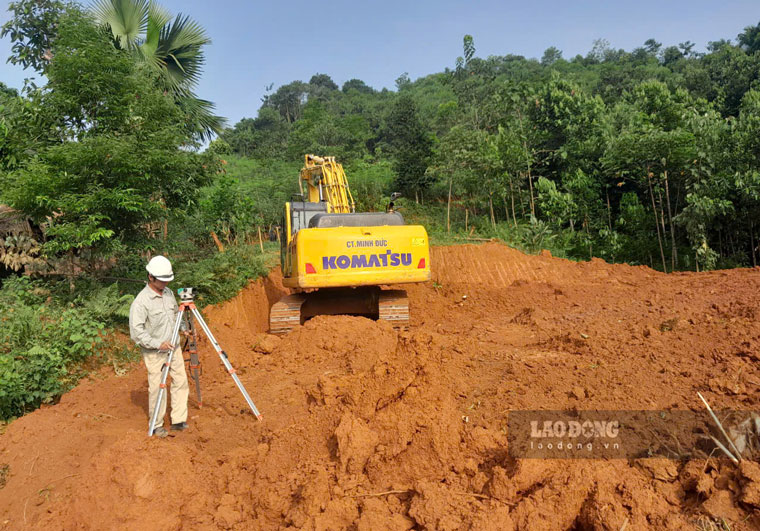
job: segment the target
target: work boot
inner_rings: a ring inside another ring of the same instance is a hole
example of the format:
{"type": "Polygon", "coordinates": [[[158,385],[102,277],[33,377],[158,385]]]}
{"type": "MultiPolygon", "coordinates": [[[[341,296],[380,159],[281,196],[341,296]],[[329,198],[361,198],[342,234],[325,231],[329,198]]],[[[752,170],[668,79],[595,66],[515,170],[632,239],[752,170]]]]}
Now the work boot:
{"type": "Polygon", "coordinates": [[[172,431],[182,431],[188,428],[188,424],[185,422],[179,422],[181,423],[172,424],[171,427],[172,431]]]}
{"type": "Polygon", "coordinates": [[[162,426],[161,426],[154,429],[153,434],[154,435],[159,438],[166,438],[168,435],[168,431],[162,426]]]}

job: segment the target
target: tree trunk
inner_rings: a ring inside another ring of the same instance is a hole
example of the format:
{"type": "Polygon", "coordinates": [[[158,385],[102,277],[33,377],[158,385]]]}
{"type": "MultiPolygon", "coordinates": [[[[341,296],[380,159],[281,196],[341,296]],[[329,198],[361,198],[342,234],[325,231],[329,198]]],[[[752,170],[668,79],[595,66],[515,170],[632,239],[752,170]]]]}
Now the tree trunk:
{"type": "Polygon", "coordinates": [[[660,220],[662,232],[663,242],[663,247],[665,246],[664,242],[667,233],[666,229],[665,220],[665,215],[663,203],[662,191],[658,189],[658,202],[660,210],[660,220]]]}
{"type": "Polygon", "coordinates": [[[450,184],[448,193],[447,212],[447,233],[450,233],[450,209],[451,203],[452,185],[453,177],[450,176],[450,184]]]}
{"type": "Polygon", "coordinates": [[[489,194],[489,203],[490,215],[492,226],[493,228],[496,225],[495,220],[494,211],[493,207],[492,194],[489,194]]]}
{"type": "Polygon", "coordinates": [[[647,168],[647,174],[648,186],[650,194],[651,201],[653,209],[653,213],[655,217],[655,223],[657,231],[658,241],[661,257],[663,269],[664,272],[667,273],[665,258],[664,254],[662,238],[660,230],[660,225],[657,212],[650,175],[649,168],[647,168]]]}
{"type": "Polygon", "coordinates": [[[515,206],[514,193],[512,180],[511,176],[509,180],[510,188],[511,204],[512,214],[512,218],[514,223],[515,229],[517,226],[517,224],[515,212],[515,206]]]}
{"type": "Polygon", "coordinates": [[[259,242],[261,251],[262,253],[264,252],[262,235],[260,226],[257,226],[259,242]]]}
{"type": "Polygon", "coordinates": [[[610,231],[612,231],[611,212],[611,208],[609,196],[609,191],[607,187],[605,190],[606,195],[606,199],[608,216],[608,224],[610,231]]]}
{"type": "Polygon", "coordinates": [[[665,183],[666,198],[667,204],[668,214],[671,236],[671,270],[675,271],[677,259],[677,249],[675,240],[674,227],[670,201],[669,187],[668,174],[667,170],[664,171],[665,183]]]}
{"type": "Polygon", "coordinates": [[[529,192],[530,194],[530,205],[531,213],[534,217],[535,215],[535,205],[534,194],[532,184],[532,179],[531,174],[529,169],[528,171],[529,192]]]}
{"type": "Polygon", "coordinates": [[[521,137],[526,159],[527,177],[528,177],[530,196],[530,202],[531,214],[535,217],[535,204],[533,192],[532,181],[531,169],[530,154],[527,146],[527,142],[525,138],[523,122],[521,114],[518,108],[517,113],[521,131],[521,137]]]}
{"type": "Polygon", "coordinates": [[[750,220],[750,243],[752,259],[753,267],[757,267],[756,252],[755,247],[754,228],[752,220],[750,220]]]}
{"type": "Polygon", "coordinates": [[[419,197],[418,192],[419,191],[415,190],[415,201],[418,205],[419,203],[419,197]]]}
{"type": "Polygon", "coordinates": [[[468,229],[468,224],[469,210],[467,207],[465,210],[465,231],[469,230],[468,229]]]}

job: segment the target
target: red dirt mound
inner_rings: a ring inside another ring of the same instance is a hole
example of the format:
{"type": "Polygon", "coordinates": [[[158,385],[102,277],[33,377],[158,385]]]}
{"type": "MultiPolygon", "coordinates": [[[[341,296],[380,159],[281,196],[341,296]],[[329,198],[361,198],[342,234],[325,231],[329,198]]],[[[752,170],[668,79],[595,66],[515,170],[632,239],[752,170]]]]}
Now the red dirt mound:
{"type": "Polygon", "coordinates": [[[85,529],[272,529],[290,527],[309,529],[677,529],[726,525],[736,529],[760,529],[760,466],[747,460],[736,466],[724,459],[546,460],[512,458],[507,451],[507,412],[524,409],[703,409],[698,391],[716,408],[757,410],[760,399],[758,269],[665,275],[646,269],[599,262],[575,263],[546,256],[530,256],[495,243],[485,245],[435,248],[432,257],[434,283],[409,287],[413,327],[397,333],[386,323],[346,316],[314,318],[281,339],[265,334],[269,305],[283,293],[277,272],[251,285],[235,299],[204,314],[265,418],[258,424],[208,344],[202,349],[204,406],[199,410],[191,398],[190,429],[164,440],[147,438],[145,370],[137,366],[121,378],[105,369],[52,405],[14,421],[0,438],[0,465],[10,465],[0,495],[0,525],[10,528],[85,529]]]}

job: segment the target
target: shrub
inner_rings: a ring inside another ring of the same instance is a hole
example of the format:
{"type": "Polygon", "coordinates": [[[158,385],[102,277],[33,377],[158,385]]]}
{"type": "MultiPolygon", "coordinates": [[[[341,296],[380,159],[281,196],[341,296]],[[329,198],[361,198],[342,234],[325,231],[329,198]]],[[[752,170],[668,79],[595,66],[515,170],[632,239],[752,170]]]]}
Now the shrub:
{"type": "Polygon", "coordinates": [[[5,419],[23,414],[45,403],[51,402],[75,384],[83,372],[83,364],[94,357],[102,358],[105,344],[104,331],[107,323],[114,322],[115,316],[122,315],[129,296],[120,296],[115,286],[106,287],[76,298],[77,304],[52,298],[51,291],[44,282],[22,277],[7,279],[0,290],[0,306],[8,309],[0,316],[0,418],[5,419]]]}

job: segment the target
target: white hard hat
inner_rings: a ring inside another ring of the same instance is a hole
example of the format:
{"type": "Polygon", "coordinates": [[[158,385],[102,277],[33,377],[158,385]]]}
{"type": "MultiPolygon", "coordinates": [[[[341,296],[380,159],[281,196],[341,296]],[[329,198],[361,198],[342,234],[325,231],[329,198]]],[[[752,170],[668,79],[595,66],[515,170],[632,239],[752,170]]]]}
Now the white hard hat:
{"type": "Polygon", "coordinates": [[[173,280],[174,278],[172,267],[170,261],[164,256],[159,255],[152,258],[149,262],[146,267],[147,272],[158,280],[168,282],[173,280]]]}

